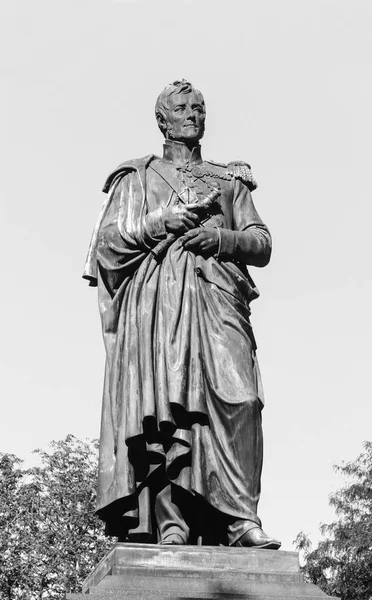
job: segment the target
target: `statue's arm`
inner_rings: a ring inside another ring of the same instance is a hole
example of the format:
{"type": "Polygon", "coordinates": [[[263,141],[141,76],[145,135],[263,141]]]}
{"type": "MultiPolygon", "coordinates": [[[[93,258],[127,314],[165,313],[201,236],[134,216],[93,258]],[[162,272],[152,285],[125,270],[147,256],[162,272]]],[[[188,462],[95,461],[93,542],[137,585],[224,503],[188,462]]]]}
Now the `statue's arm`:
{"type": "Polygon", "coordinates": [[[221,229],[221,242],[220,255],[222,259],[234,259],[249,265],[260,267],[266,266],[270,260],[272,243],[270,232],[259,216],[253,203],[251,194],[246,184],[238,180],[235,181],[233,196],[233,229],[221,229]]]}
{"type": "Polygon", "coordinates": [[[118,182],[114,191],[110,205],[99,232],[97,251],[97,260],[101,278],[112,296],[115,293],[125,278],[133,275],[150,251],[166,233],[161,215],[161,211],[147,212],[143,208],[141,196],[136,186],[137,179],[135,174],[128,174],[118,182]]]}
{"type": "Polygon", "coordinates": [[[143,216],[142,225],[143,233],[146,243],[152,246],[156,243],[167,234],[163,217],[163,207],[159,207],[153,211],[149,212],[143,216]]]}

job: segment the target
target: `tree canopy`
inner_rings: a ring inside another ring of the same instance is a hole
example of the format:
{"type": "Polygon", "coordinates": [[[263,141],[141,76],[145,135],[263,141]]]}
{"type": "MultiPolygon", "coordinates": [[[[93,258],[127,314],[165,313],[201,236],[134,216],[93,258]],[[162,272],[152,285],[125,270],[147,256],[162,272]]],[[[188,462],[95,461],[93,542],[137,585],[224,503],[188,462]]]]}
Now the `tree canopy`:
{"type": "Polygon", "coordinates": [[[63,599],[65,593],[80,591],[83,581],[114,542],[104,536],[103,526],[94,513],[98,442],[94,441],[82,441],[69,434],[65,439],[50,444],[50,451],[36,450],[40,464],[30,469],[22,469],[22,461],[12,454],[0,454],[0,598],[10,600],[63,599]]]}
{"type": "Polygon", "coordinates": [[[363,451],[354,461],[334,467],[347,478],[347,484],[330,497],[330,505],[334,507],[336,515],[335,521],[327,525],[322,525],[321,532],[325,536],[316,549],[312,550],[310,539],[302,531],[295,540],[296,547],[304,553],[304,573],[308,580],[318,585],[328,594],[340,597],[343,600],[372,600],[372,442],[365,442],[363,451]]]}

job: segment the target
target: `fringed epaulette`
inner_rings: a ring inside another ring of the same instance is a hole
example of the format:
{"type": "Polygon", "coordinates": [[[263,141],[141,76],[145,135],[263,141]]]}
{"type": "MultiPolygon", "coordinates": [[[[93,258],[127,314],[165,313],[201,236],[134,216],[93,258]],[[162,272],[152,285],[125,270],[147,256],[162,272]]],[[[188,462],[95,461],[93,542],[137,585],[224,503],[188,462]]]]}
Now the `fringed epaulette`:
{"type": "Polygon", "coordinates": [[[255,190],[258,186],[257,182],[253,176],[250,165],[247,163],[240,161],[231,161],[227,166],[227,172],[235,178],[240,180],[245,183],[250,190],[251,191],[255,190]]]}
{"type": "Polygon", "coordinates": [[[241,161],[232,161],[227,164],[214,162],[215,161],[206,161],[212,164],[226,169],[224,173],[224,179],[236,178],[240,180],[247,185],[250,191],[254,191],[258,186],[257,182],[253,176],[250,165],[248,163],[241,161]]]}

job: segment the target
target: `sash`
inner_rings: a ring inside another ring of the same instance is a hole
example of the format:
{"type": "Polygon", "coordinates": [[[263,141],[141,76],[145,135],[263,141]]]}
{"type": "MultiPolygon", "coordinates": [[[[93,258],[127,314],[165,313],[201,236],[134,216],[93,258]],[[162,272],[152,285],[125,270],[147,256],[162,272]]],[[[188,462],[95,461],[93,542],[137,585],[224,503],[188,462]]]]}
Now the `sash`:
{"type": "Polygon", "coordinates": [[[149,168],[153,169],[169,186],[175,193],[177,197],[183,204],[196,203],[198,202],[198,198],[195,192],[189,188],[177,178],[174,175],[172,171],[168,165],[162,162],[156,164],[152,163],[149,166],[149,168]]]}
{"type": "MultiPolygon", "coordinates": [[[[197,195],[193,190],[189,188],[178,179],[174,175],[168,164],[160,163],[155,164],[151,163],[148,167],[153,169],[169,186],[175,193],[177,197],[176,204],[179,201],[186,205],[192,203],[198,203],[202,209],[210,206],[216,199],[220,195],[220,191],[214,191],[210,194],[200,201],[197,195]]],[[[176,234],[169,233],[166,238],[157,244],[151,251],[155,258],[159,258],[163,255],[176,239],[176,234]]]]}

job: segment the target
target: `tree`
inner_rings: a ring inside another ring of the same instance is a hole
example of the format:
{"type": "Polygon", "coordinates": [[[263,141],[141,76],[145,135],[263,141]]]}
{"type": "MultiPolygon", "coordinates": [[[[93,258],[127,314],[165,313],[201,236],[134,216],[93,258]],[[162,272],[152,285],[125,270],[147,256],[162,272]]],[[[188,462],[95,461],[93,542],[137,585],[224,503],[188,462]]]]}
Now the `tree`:
{"type": "Polygon", "coordinates": [[[12,454],[1,454],[0,459],[0,593],[2,598],[6,598],[10,600],[14,597],[13,592],[16,586],[25,586],[28,578],[28,574],[24,564],[24,557],[27,553],[28,547],[26,538],[23,534],[25,527],[24,517],[27,512],[28,502],[27,496],[24,492],[25,484],[25,475],[20,466],[22,461],[12,454]]]}
{"type": "Polygon", "coordinates": [[[316,584],[328,594],[337,596],[344,600],[372,600],[372,442],[364,442],[364,451],[354,461],[335,467],[337,471],[346,476],[349,480],[347,484],[330,497],[330,505],[334,507],[336,514],[336,519],[332,524],[321,526],[321,532],[325,537],[315,550],[311,550],[311,543],[308,537],[302,531],[297,537],[295,541],[297,549],[303,552],[305,564],[303,569],[307,579],[316,584]]]}
{"type": "Polygon", "coordinates": [[[40,465],[27,470],[22,470],[21,461],[12,455],[4,454],[0,456],[0,597],[9,600],[63,599],[65,592],[80,591],[82,582],[92,569],[112,545],[112,541],[105,538],[102,525],[94,515],[95,492],[98,442],[94,441],[82,441],[69,434],[64,440],[50,443],[51,451],[35,450],[40,458],[40,465]]]}

